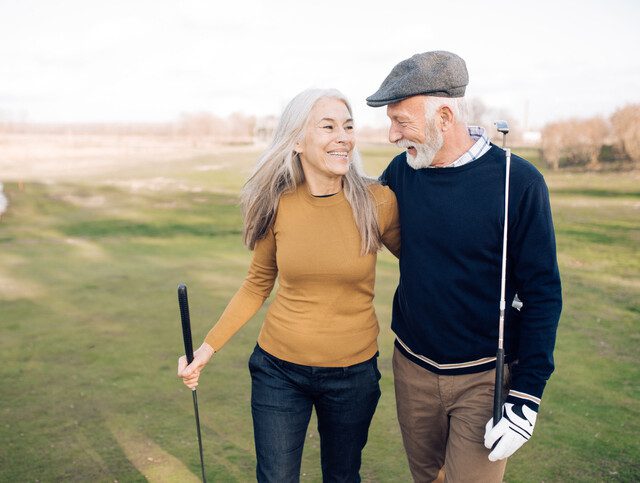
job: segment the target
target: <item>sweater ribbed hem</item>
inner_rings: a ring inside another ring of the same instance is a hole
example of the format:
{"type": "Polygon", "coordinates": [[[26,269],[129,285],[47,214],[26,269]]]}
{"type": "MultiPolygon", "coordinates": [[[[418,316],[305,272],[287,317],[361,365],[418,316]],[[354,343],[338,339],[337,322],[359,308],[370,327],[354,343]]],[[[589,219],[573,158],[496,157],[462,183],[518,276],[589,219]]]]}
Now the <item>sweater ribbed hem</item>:
{"type": "MultiPolygon", "coordinates": [[[[416,364],[434,373],[441,375],[458,375],[478,373],[494,369],[496,365],[496,357],[488,357],[467,361],[455,363],[438,363],[424,356],[411,351],[407,346],[398,339],[393,343],[404,356],[416,364]]],[[[507,355],[505,358],[505,363],[511,363],[513,358],[507,355]]]]}

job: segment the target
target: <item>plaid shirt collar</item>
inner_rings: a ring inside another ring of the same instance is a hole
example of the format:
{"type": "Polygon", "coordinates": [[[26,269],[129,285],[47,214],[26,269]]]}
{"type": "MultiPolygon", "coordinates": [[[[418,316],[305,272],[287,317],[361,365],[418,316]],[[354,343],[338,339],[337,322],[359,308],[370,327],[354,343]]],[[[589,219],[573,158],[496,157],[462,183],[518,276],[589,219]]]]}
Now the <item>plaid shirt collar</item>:
{"type": "MultiPolygon", "coordinates": [[[[467,126],[470,135],[475,141],[472,147],[460,157],[452,163],[442,167],[444,168],[457,167],[462,166],[477,159],[486,153],[490,148],[490,142],[484,128],[479,126],[467,126]]],[[[429,168],[437,168],[434,166],[429,166],[429,168]]]]}

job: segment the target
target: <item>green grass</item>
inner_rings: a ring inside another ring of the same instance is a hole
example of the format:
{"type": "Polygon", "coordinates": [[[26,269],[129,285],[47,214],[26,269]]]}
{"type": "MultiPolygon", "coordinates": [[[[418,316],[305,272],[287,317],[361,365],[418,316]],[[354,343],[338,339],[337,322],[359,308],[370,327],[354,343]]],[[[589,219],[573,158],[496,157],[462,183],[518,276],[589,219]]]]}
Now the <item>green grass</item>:
{"type": "MultiPolygon", "coordinates": [[[[15,182],[4,183],[11,206],[0,222],[0,442],[0,481],[182,481],[197,480],[199,469],[191,396],[175,375],[177,357],[182,351],[175,289],[180,280],[188,284],[195,341],[200,341],[243,279],[250,257],[240,240],[241,221],[236,195],[256,155],[238,152],[226,159],[221,155],[118,173],[117,180],[165,177],[181,185],[181,189],[135,190],[93,179],[70,184],[26,184],[22,191],[15,182]],[[197,172],[198,166],[225,162],[227,168],[197,172]]],[[[640,370],[640,280],[639,173],[547,173],[554,213],[565,303],[556,348],[556,371],[548,385],[533,439],[509,461],[505,481],[636,481],[640,479],[640,370]]],[[[249,399],[250,381],[246,365],[264,314],[264,308],[216,357],[204,373],[198,391],[208,477],[212,481],[251,481],[255,472],[249,399]]],[[[376,306],[381,325],[382,396],[364,455],[362,474],[366,481],[410,481],[397,425],[390,363],[393,337],[389,329],[390,303],[399,273],[390,254],[379,255],[376,306]]],[[[312,422],[305,448],[302,480],[321,481],[318,437],[312,422]]],[[[371,174],[378,174],[397,151],[393,148],[366,147],[361,151],[371,174]]],[[[525,154],[537,162],[535,150],[525,154]]]]}

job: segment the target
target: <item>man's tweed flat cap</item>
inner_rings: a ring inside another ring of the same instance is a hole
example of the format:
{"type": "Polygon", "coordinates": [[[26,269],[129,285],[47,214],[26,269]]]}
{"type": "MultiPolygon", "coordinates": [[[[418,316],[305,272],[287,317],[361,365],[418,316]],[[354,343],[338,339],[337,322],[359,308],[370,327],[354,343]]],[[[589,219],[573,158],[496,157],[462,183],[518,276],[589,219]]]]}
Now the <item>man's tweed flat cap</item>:
{"type": "Polygon", "coordinates": [[[455,54],[445,51],[431,51],[415,55],[397,64],[383,82],[378,91],[366,99],[368,105],[372,107],[380,107],[416,95],[422,95],[444,97],[463,97],[468,83],[468,74],[464,60],[455,54]]]}

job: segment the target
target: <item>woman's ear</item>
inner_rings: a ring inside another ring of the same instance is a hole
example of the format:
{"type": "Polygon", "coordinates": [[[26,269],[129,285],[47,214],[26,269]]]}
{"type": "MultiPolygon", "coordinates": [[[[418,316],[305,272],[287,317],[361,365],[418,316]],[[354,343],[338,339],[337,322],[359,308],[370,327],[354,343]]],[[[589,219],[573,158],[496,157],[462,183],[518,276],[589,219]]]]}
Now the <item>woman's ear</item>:
{"type": "Polygon", "coordinates": [[[303,152],[302,142],[298,141],[295,145],[294,152],[295,154],[299,154],[303,152]]]}

